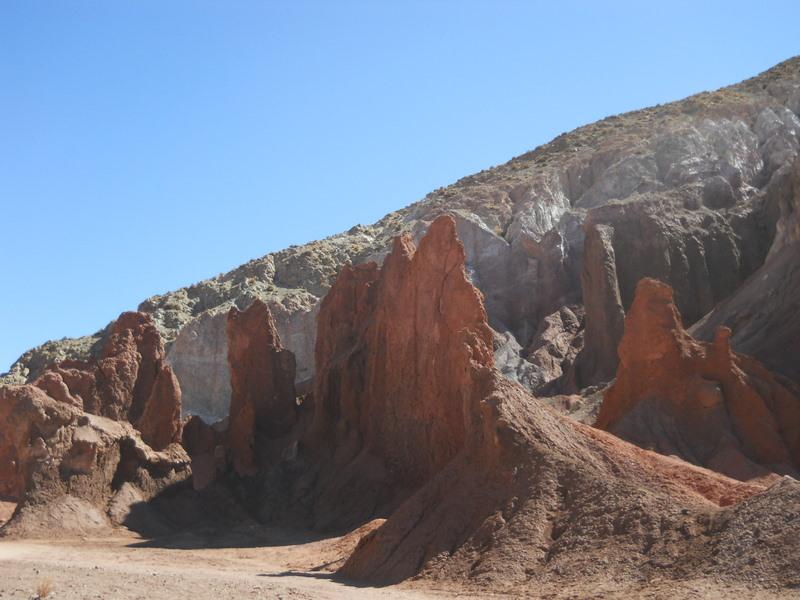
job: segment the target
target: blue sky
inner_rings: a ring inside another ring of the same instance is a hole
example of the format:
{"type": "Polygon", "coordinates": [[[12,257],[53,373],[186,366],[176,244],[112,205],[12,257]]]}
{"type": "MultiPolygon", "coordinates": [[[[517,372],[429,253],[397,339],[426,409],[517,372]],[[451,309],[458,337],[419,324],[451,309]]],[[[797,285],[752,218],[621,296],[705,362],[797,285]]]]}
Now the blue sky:
{"type": "Polygon", "coordinates": [[[503,162],[577,126],[614,114],[734,83],[800,52],[800,3],[795,1],[723,2],[518,2],[504,1],[348,2],[58,1],[4,0],[0,8],[0,373],[25,350],[48,339],[93,332],[146,297],[213,276],[270,251],[336,233],[358,223],[367,223],[469,173],[503,162]]]}

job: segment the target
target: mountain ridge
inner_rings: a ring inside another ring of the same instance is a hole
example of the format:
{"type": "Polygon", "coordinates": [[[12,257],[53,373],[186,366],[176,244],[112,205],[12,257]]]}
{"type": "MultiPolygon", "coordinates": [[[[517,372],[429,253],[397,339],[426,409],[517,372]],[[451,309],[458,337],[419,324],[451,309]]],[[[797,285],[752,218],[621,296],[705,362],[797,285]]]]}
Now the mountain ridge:
{"type": "MultiPolygon", "coordinates": [[[[275,317],[282,338],[298,358],[298,384],[313,378],[314,321],[318,304],[343,264],[382,261],[394,236],[409,232],[416,241],[439,213],[454,214],[467,250],[468,272],[485,297],[492,327],[502,336],[510,358],[501,369],[533,390],[569,376],[571,365],[561,359],[560,374],[527,361],[528,350],[543,342],[539,331],[545,318],[562,307],[585,304],[580,282],[585,224],[592,215],[617,222],[622,217],[634,223],[655,223],[674,253],[673,240],[686,237],[679,229],[687,218],[695,218],[700,229],[710,213],[716,223],[713,238],[729,237],[726,264],[738,264],[736,280],[713,286],[720,290],[675,289],[681,309],[698,293],[706,297],[700,304],[706,311],[727,296],[763,262],[778,217],[767,189],[771,177],[796,156],[800,126],[800,57],[793,57],[747,80],[709,92],[701,92],[681,100],[608,117],[576,128],[504,163],[464,177],[368,225],[357,225],[345,232],[264,255],[217,276],[146,299],[137,308],[152,314],[168,346],[168,357],[183,384],[202,370],[216,370],[225,363],[220,331],[222,316],[233,304],[243,310],[256,298],[267,302],[275,317]],[[658,219],[658,203],[675,219],[668,226],[658,219]]],[[[19,383],[30,380],[55,361],[85,358],[97,349],[106,329],[89,336],[47,342],[21,355],[0,382],[19,383]]],[[[221,380],[204,393],[208,380],[201,377],[195,388],[190,383],[185,403],[208,409],[227,394],[229,384],[221,380]]],[[[570,384],[555,384],[561,392],[594,382],[574,381],[570,384]]],[[[700,252],[704,261],[721,251],[713,244],[700,252]]]]}

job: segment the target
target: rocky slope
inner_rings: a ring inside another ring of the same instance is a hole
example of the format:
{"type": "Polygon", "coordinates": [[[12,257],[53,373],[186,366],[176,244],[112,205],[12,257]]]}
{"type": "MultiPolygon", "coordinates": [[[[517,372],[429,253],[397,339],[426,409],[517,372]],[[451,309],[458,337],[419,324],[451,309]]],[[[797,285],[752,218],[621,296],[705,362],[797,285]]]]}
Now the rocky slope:
{"type": "MultiPolygon", "coordinates": [[[[168,345],[167,358],[181,383],[187,410],[217,418],[227,415],[230,383],[227,371],[226,313],[232,305],[244,310],[254,299],[262,299],[270,308],[284,344],[296,356],[298,384],[308,384],[313,375],[314,323],[319,304],[341,266],[383,259],[394,236],[407,231],[417,240],[438,213],[452,213],[465,248],[470,279],[483,292],[490,325],[496,331],[495,346],[498,366],[506,376],[541,394],[572,391],[607,380],[615,368],[614,348],[619,341],[621,312],[630,306],[637,280],[649,275],[672,285],[680,312],[688,325],[700,320],[721,301],[732,297],[764,261],[774,240],[781,246],[796,238],[796,217],[780,217],[788,205],[786,180],[798,151],[800,96],[800,58],[791,59],[743,83],[676,102],[609,118],[580,128],[504,164],[465,178],[369,226],[357,226],[340,235],[267,255],[218,277],[144,301],[138,309],[153,315],[168,345]]],[[[4,379],[18,383],[35,378],[54,360],[85,357],[97,348],[103,332],[92,337],[52,342],[24,354],[4,379]]],[[[776,346],[755,340],[744,315],[752,304],[753,292],[747,292],[710,320],[731,325],[733,348],[750,352],[791,377],[797,377],[796,367],[781,366],[776,346]]],[[[786,312],[797,305],[777,286],[769,298],[786,312]]],[[[776,248],[769,257],[791,271],[791,261],[776,248]]],[[[772,326],[767,308],[755,320],[772,326]]]]}

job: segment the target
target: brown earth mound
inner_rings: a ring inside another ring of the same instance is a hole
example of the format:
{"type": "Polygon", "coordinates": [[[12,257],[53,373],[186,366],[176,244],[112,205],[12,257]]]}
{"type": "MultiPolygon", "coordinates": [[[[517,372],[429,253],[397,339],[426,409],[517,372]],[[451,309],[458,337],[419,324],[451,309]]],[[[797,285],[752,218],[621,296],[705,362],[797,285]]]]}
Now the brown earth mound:
{"type": "Polygon", "coordinates": [[[620,364],[616,380],[605,395],[596,425],[636,444],[666,454],[672,454],[744,481],[774,472],[796,476],[800,461],[800,393],[790,381],[774,376],[756,360],[731,352],[729,328],[718,328],[713,343],[697,342],[684,330],[669,286],[652,279],[643,279],[638,285],[634,302],[625,320],[625,332],[619,347],[620,364]]]}

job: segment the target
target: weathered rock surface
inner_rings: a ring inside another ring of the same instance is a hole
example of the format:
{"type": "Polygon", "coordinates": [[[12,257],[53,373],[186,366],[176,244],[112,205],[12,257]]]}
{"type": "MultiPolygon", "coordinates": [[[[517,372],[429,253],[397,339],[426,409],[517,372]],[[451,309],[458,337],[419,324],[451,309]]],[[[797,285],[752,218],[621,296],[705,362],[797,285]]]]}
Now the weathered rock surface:
{"type": "Polygon", "coordinates": [[[747,480],[774,472],[797,476],[800,465],[800,390],[789,382],[776,377],[755,360],[731,352],[729,329],[722,327],[717,330],[713,343],[697,342],[684,330],[670,287],[653,279],[643,279],[637,287],[636,297],[625,321],[625,332],[619,347],[620,364],[615,382],[606,392],[596,425],[636,444],[667,454],[673,454],[738,479],[747,480]]]}
{"type": "Polygon", "coordinates": [[[228,360],[230,369],[231,397],[228,437],[236,471],[241,475],[253,475],[258,468],[255,452],[255,439],[258,431],[270,438],[278,438],[289,433],[296,420],[295,365],[294,355],[283,347],[270,311],[262,301],[256,300],[243,313],[233,307],[227,316],[228,360]]]}
{"type": "Polygon", "coordinates": [[[187,455],[179,445],[171,444],[158,453],[143,442],[138,431],[128,423],[86,413],[75,407],[52,398],[36,386],[0,386],[0,471],[3,495],[20,502],[13,517],[2,529],[2,535],[44,535],[51,537],[99,530],[124,523],[134,506],[117,498],[126,483],[135,491],[136,502],[143,502],[168,486],[186,479],[189,475],[187,455]]]}
{"type": "MultiPolygon", "coordinates": [[[[605,433],[556,414],[495,371],[489,348],[491,340],[479,293],[471,287],[455,260],[464,259],[454,238],[452,221],[442,218],[433,223],[417,252],[401,237],[380,271],[373,265],[345,269],[321,307],[318,340],[321,378],[314,395],[324,399],[316,416],[325,415],[327,439],[336,439],[335,456],[352,456],[357,468],[341,470],[336,479],[356,490],[380,463],[392,465],[382,484],[404,479],[417,489],[394,510],[383,525],[364,537],[339,573],[345,577],[380,583],[397,582],[415,575],[498,586],[535,585],[544,580],[584,577],[599,568],[623,580],[638,578],[656,562],[671,560],[702,539],[719,507],[734,504],[765,489],[760,485],[744,484],[678,460],[645,451],[605,433]],[[429,381],[430,367],[447,357],[441,382],[429,381]],[[425,430],[414,426],[421,416],[427,417],[425,430]],[[393,428],[410,433],[406,442],[393,428]]],[[[354,504],[337,501],[338,510],[350,511],[354,504]]],[[[699,570],[709,565],[692,564],[699,570]]]]}
{"type": "Polygon", "coordinates": [[[380,461],[391,471],[390,479],[399,487],[418,486],[443,467],[463,446],[465,433],[461,406],[470,400],[476,386],[474,365],[492,367],[492,333],[487,324],[481,296],[469,282],[464,271],[464,250],[456,235],[454,220],[442,216],[432,224],[416,249],[409,237],[398,237],[381,270],[373,263],[344,269],[323,302],[319,317],[317,351],[318,376],[314,394],[317,403],[310,439],[336,453],[345,450],[352,455],[345,460],[380,461]]]}
{"type": "Polygon", "coordinates": [[[613,244],[614,228],[603,225],[590,225],[587,229],[584,245],[583,268],[581,279],[582,292],[586,314],[586,324],[578,376],[579,382],[608,381],[613,378],[618,363],[616,350],[623,333],[624,315],[620,294],[616,266],[616,258],[613,244]]]}
{"type": "Polygon", "coordinates": [[[723,301],[690,330],[698,339],[711,340],[717,327],[724,326],[732,330],[731,343],[736,350],[756,357],[770,369],[800,383],[800,361],[796,360],[800,352],[800,236],[797,229],[800,212],[800,160],[791,165],[785,165],[774,173],[769,183],[767,198],[777,214],[776,235],[768,257],[763,266],[731,295],[723,301]]]}
{"type": "MultiPolygon", "coordinates": [[[[228,385],[224,373],[228,360],[219,319],[211,326],[201,320],[204,314],[222,314],[234,305],[243,310],[257,298],[268,303],[285,344],[297,357],[297,383],[307,382],[313,374],[314,311],[341,266],[383,259],[395,236],[409,231],[417,240],[437,215],[453,213],[466,250],[468,274],[484,295],[490,326],[515,340],[499,355],[509,361],[503,370],[534,387],[542,384],[552,394],[551,364],[559,360],[558,353],[536,366],[523,356],[545,319],[563,308],[582,304],[581,275],[584,271],[584,225],[613,227],[614,264],[623,308],[630,306],[636,281],[645,276],[658,277],[674,286],[678,307],[687,323],[696,322],[734,291],[761,265],[771,246],[792,238],[792,222],[775,234],[780,208],[769,199],[797,155],[800,96],[800,59],[793,58],[746,82],[673,103],[617,116],[577,129],[509,162],[465,178],[369,226],[357,226],[342,234],[265,256],[217,277],[143,302],[139,309],[152,315],[170,347],[169,358],[184,388],[184,403],[190,413],[210,413],[215,419],[227,414],[228,385]]],[[[56,359],[86,357],[98,337],[51,343],[27,353],[13,367],[7,381],[31,381],[56,359]]],[[[606,354],[588,359],[594,349],[578,362],[590,360],[579,385],[598,384],[610,367],[606,354]]],[[[586,327],[595,330],[618,320],[618,308],[611,302],[612,315],[587,314],[586,327]]],[[[563,374],[571,369],[569,356],[558,368],[563,374]]],[[[740,338],[734,327],[733,345],[740,348],[740,338]]],[[[587,306],[600,300],[588,298],[587,306]]]]}
{"type": "Polygon", "coordinates": [[[111,327],[97,358],[86,361],[67,360],[49,368],[32,383],[58,400],[90,413],[136,424],[146,441],[159,450],[180,439],[181,390],[170,366],[165,363],[164,346],[150,314],[128,312],[121,315],[111,327]]]}

